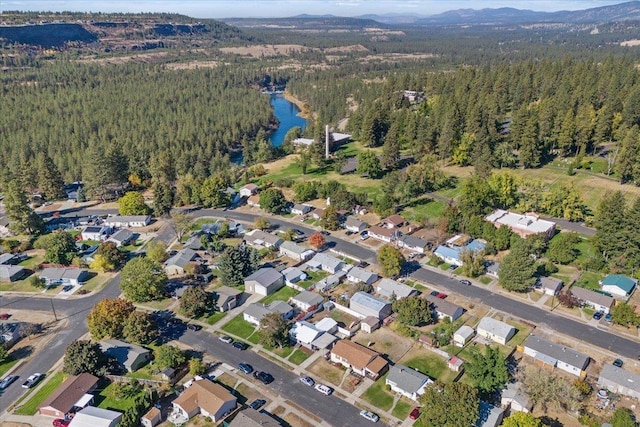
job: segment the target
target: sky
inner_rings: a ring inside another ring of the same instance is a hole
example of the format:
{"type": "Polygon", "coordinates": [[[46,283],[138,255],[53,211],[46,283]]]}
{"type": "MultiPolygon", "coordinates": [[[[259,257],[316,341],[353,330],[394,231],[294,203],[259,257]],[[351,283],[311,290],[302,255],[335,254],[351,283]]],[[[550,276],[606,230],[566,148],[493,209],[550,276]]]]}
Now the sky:
{"type": "Polygon", "coordinates": [[[620,3],[626,0],[154,0],[0,0],[0,10],[43,11],[126,12],[174,12],[197,18],[262,17],[287,17],[305,13],[314,15],[329,14],[340,16],[357,16],[365,14],[408,14],[431,15],[462,8],[480,9],[485,8],[512,7],[540,11],[577,10],[620,3]]]}

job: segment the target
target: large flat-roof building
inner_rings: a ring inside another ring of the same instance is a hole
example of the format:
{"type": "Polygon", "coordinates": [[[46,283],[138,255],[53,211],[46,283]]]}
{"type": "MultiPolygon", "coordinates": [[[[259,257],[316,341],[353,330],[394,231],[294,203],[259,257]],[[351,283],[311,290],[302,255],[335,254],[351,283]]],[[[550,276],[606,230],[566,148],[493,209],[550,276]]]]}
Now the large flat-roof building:
{"type": "Polygon", "coordinates": [[[548,239],[554,235],[556,226],[554,222],[541,219],[537,214],[531,212],[523,214],[519,214],[499,209],[484,218],[485,220],[492,223],[498,228],[502,226],[506,226],[514,233],[524,238],[530,235],[539,234],[544,234],[548,239]]]}

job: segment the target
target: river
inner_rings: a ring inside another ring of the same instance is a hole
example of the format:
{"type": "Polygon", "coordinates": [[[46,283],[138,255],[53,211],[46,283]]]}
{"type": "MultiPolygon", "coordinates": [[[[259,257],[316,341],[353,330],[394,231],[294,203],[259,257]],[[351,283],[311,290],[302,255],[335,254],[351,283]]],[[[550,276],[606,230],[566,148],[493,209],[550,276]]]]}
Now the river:
{"type": "Polygon", "coordinates": [[[271,141],[272,145],[276,147],[282,144],[287,133],[290,129],[297,126],[303,129],[307,126],[307,121],[298,115],[300,111],[296,105],[288,100],[283,96],[279,94],[270,94],[270,103],[279,122],[279,127],[270,136],[269,140],[271,141]]]}

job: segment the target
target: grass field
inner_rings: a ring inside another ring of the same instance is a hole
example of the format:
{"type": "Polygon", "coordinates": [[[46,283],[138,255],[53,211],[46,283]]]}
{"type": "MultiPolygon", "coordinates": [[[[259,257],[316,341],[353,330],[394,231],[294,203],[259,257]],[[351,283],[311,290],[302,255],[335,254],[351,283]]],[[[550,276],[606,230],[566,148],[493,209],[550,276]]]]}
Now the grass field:
{"type": "Polygon", "coordinates": [[[411,351],[406,358],[408,360],[402,360],[400,363],[414,369],[416,369],[434,379],[438,379],[443,382],[451,382],[455,377],[456,373],[448,369],[445,362],[442,358],[432,354],[423,353],[423,354],[416,356],[412,356],[411,351]]]}
{"type": "MultiPolygon", "coordinates": [[[[123,412],[130,408],[134,406],[134,401],[135,397],[124,398],[120,399],[115,399],[110,396],[110,390],[115,387],[115,383],[111,383],[100,392],[95,400],[99,402],[98,407],[104,409],[108,409],[123,412]]],[[[142,389],[138,395],[146,393],[147,392],[142,389]]]]}
{"type": "Polygon", "coordinates": [[[213,325],[226,316],[227,312],[216,312],[203,319],[203,320],[210,325],[213,325]]]}
{"type": "Polygon", "coordinates": [[[260,300],[260,302],[264,304],[268,304],[274,301],[288,301],[292,297],[298,294],[300,292],[294,289],[287,286],[283,287],[276,292],[260,300]]]}
{"type": "Polygon", "coordinates": [[[399,400],[396,404],[392,411],[392,415],[396,417],[401,420],[403,420],[408,417],[409,414],[413,408],[411,404],[403,400],[399,400]]]}
{"type": "Polygon", "coordinates": [[[41,403],[63,382],[64,376],[63,372],[58,372],[49,378],[45,378],[46,383],[32,395],[29,398],[26,402],[15,411],[15,414],[32,416],[36,413],[41,403]]]}
{"type": "Polygon", "coordinates": [[[385,386],[385,382],[386,374],[380,378],[370,387],[362,394],[362,398],[368,402],[376,407],[386,411],[390,410],[393,404],[394,397],[391,393],[386,391],[385,386]]]}
{"type": "Polygon", "coordinates": [[[3,377],[5,374],[7,372],[17,363],[19,359],[14,359],[13,357],[9,356],[4,362],[0,363],[0,377],[3,377]]]}
{"type": "Polygon", "coordinates": [[[575,286],[576,286],[593,290],[600,290],[601,288],[598,282],[603,278],[603,274],[592,272],[582,272],[579,279],[576,281],[575,286]]]}
{"type": "Polygon", "coordinates": [[[433,218],[439,218],[443,213],[446,208],[446,204],[441,201],[428,199],[424,199],[411,206],[406,208],[400,212],[400,215],[410,220],[417,221],[433,218]]]}
{"type": "Polygon", "coordinates": [[[299,365],[311,356],[308,354],[298,349],[296,349],[291,355],[288,360],[293,363],[297,365],[299,365]]]}
{"type": "Polygon", "coordinates": [[[238,337],[246,339],[255,331],[255,327],[244,319],[242,314],[239,314],[224,325],[222,327],[223,330],[238,337]]]}

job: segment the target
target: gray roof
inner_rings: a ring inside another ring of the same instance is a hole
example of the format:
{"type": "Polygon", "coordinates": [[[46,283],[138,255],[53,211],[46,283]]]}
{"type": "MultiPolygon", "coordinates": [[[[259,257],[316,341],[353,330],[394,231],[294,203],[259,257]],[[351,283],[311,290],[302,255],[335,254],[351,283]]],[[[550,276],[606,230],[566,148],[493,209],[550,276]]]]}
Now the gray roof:
{"type": "Polygon", "coordinates": [[[249,233],[245,233],[245,239],[249,244],[263,245],[263,247],[265,243],[272,246],[276,246],[279,244],[283,243],[283,239],[279,237],[261,230],[255,229],[249,233]]]}
{"type": "Polygon", "coordinates": [[[274,283],[279,280],[283,276],[280,272],[273,268],[268,267],[266,268],[262,268],[256,271],[249,276],[245,278],[245,282],[250,281],[255,281],[263,286],[268,286],[274,283]]]}
{"type": "Polygon", "coordinates": [[[344,263],[343,261],[339,259],[325,253],[318,253],[307,263],[312,264],[319,264],[323,266],[327,266],[329,268],[333,270],[337,269],[340,265],[344,263]]]}
{"type": "Polygon", "coordinates": [[[561,289],[563,285],[563,281],[559,279],[551,277],[539,277],[538,281],[541,287],[555,291],[557,291],[561,289]]]}
{"type": "Polygon", "coordinates": [[[291,298],[292,302],[298,302],[310,305],[315,305],[319,304],[323,302],[323,297],[318,294],[308,291],[302,291],[301,293],[291,298]]]}
{"type": "Polygon", "coordinates": [[[105,220],[105,224],[114,223],[121,223],[144,222],[148,221],[152,218],[148,215],[127,215],[121,216],[117,215],[115,216],[109,217],[105,220]]]}
{"type": "Polygon", "coordinates": [[[352,277],[360,281],[365,283],[369,281],[373,277],[375,281],[379,276],[375,273],[356,266],[350,269],[347,274],[348,277],[352,277]]]}
{"type": "Polygon", "coordinates": [[[407,285],[395,281],[395,280],[384,278],[376,285],[376,292],[382,296],[386,298],[390,298],[393,293],[398,299],[409,296],[417,290],[407,285]]]}
{"type": "Polygon", "coordinates": [[[454,332],[454,335],[459,335],[462,337],[466,340],[474,336],[475,332],[475,330],[469,326],[467,325],[462,325],[458,330],[454,332]]]}
{"type": "Polygon", "coordinates": [[[533,405],[529,400],[527,394],[522,391],[522,383],[517,382],[515,383],[508,383],[506,387],[502,393],[502,399],[507,399],[518,402],[519,405],[526,408],[531,409],[533,405]]]}
{"type": "Polygon", "coordinates": [[[416,370],[403,365],[398,364],[390,367],[387,380],[396,384],[403,390],[408,393],[415,393],[419,390],[426,384],[431,381],[427,375],[423,374],[416,370]]]}
{"type": "Polygon", "coordinates": [[[451,317],[455,317],[460,310],[464,311],[464,309],[460,306],[445,300],[429,294],[425,294],[424,298],[431,302],[434,307],[435,311],[451,317]]]}
{"type": "Polygon", "coordinates": [[[213,290],[216,293],[220,295],[231,296],[237,296],[243,293],[243,291],[239,290],[238,289],[226,286],[220,286],[220,287],[213,290]]]}
{"type": "Polygon", "coordinates": [[[611,364],[605,364],[601,370],[598,383],[600,383],[600,379],[603,379],[635,391],[635,392],[640,393],[640,375],[634,373],[614,366],[611,364]]]}
{"type": "Polygon", "coordinates": [[[290,267],[285,269],[281,272],[284,276],[286,281],[291,282],[297,279],[299,280],[302,277],[307,277],[306,273],[299,268],[297,267],[290,267]]]}
{"type": "Polygon", "coordinates": [[[164,265],[169,266],[174,265],[183,268],[196,258],[197,254],[194,250],[188,248],[184,248],[177,253],[166,261],[164,265]]]}
{"type": "Polygon", "coordinates": [[[101,349],[110,356],[114,358],[121,364],[126,367],[130,367],[141,354],[149,354],[150,350],[140,346],[115,339],[108,339],[100,342],[101,349]]]}
{"type": "Polygon", "coordinates": [[[385,307],[389,305],[389,302],[383,300],[361,291],[354,293],[350,300],[350,303],[356,303],[369,308],[378,312],[382,311],[385,307]]]}
{"type": "Polygon", "coordinates": [[[314,208],[311,206],[306,204],[294,203],[292,210],[295,210],[303,212],[307,212],[312,211],[310,210],[314,208]]]}
{"type": "Polygon", "coordinates": [[[259,321],[266,315],[272,313],[277,312],[283,315],[290,312],[294,308],[282,301],[275,301],[268,305],[265,305],[261,303],[253,303],[247,306],[243,312],[259,321]]]}
{"type": "Polygon", "coordinates": [[[587,302],[594,303],[603,306],[607,307],[611,307],[614,303],[614,298],[581,287],[573,286],[571,289],[571,293],[577,298],[582,301],[587,302]]]}
{"type": "Polygon", "coordinates": [[[187,248],[193,250],[200,250],[202,247],[201,238],[200,240],[200,235],[193,235],[187,240],[183,246],[183,248],[187,248]]]}
{"type": "Polygon", "coordinates": [[[404,245],[413,247],[417,247],[426,248],[428,245],[427,241],[424,240],[420,238],[409,235],[404,235],[400,240],[402,241],[404,245]]]}
{"type": "Polygon", "coordinates": [[[21,266],[9,265],[0,265],[0,279],[9,279],[15,275],[20,273],[24,271],[26,269],[25,268],[21,266]]]}
{"type": "Polygon", "coordinates": [[[504,409],[492,405],[484,401],[480,401],[479,410],[479,416],[476,422],[476,427],[496,427],[500,425],[500,422],[504,412],[504,409]]]}
{"type": "Polygon", "coordinates": [[[285,241],[280,245],[280,249],[283,250],[283,249],[300,255],[308,251],[312,250],[303,246],[302,246],[290,241],[285,241]]]}
{"type": "Polygon", "coordinates": [[[250,407],[239,412],[233,420],[229,423],[229,427],[279,427],[283,425],[265,413],[255,410],[250,407]]]}
{"type": "Polygon", "coordinates": [[[0,254],[0,264],[10,264],[14,257],[14,254],[8,253],[2,253],[4,254],[0,254]]]}
{"type": "Polygon", "coordinates": [[[39,277],[44,278],[50,281],[65,279],[72,279],[79,280],[85,273],[86,275],[87,270],[72,268],[45,268],[39,273],[39,277]]]}
{"type": "Polygon", "coordinates": [[[516,329],[514,327],[504,322],[488,317],[483,317],[480,321],[477,327],[477,330],[483,329],[481,330],[487,331],[496,336],[506,339],[509,335],[511,331],[516,329]]]}
{"type": "Polygon", "coordinates": [[[365,227],[367,224],[363,221],[359,219],[354,216],[350,215],[346,219],[344,223],[345,227],[354,227],[358,228],[362,226],[364,223],[365,227]]]}
{"type": "Polygon", "coordinates": [[[588,364],[590,359],[589,356],[583,354],[559,344],[554,343],[535,335],[530,335],[525,342],[524,346],[557,360],[558,360],[567,364],[584,370],[588,364]]]}
{"type": "Polygon", "coordinates": [[[111,240],[119,242],[124,242],[129,240],[133,238],[134,233],[130,230],[126,229],[123,229],[119,230],[110,237],[109,240],[111,240]]]}

